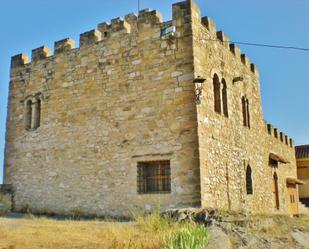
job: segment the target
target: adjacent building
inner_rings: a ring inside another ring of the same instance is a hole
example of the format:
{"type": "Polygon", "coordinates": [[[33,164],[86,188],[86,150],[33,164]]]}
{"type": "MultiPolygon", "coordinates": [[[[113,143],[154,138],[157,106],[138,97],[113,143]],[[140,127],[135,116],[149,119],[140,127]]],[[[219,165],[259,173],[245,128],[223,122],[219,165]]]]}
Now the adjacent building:
{"type": "Polygon", "coordinates": [[[304,182],[304,185],[299,186],[299,197],[301,202],[307,207],[309,207],[309,145],[304,145],[300,146],[295,146],[296,151],[297,169],[298,178],[304,182]]]}

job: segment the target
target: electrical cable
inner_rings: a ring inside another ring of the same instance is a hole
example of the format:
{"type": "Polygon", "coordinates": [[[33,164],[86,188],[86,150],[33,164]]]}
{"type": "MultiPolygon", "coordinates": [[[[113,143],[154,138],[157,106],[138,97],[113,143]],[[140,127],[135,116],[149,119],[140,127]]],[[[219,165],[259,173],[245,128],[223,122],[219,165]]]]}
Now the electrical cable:
{"type": "MultiPolygon", "coordinates": [[[[230,44],[237,44],[249,46],[264,47],[270,48],[285,49],[296,50],[309,52],[309,48],[298,47],[292,46],[275,45],[267,44],[257,43],[253,43],[237,41],[223,41],[230,44]]],[[[199,39],[201,40],[214,41],[218,41],[222,42],[222,41],[214,39],[199,39]]]]}

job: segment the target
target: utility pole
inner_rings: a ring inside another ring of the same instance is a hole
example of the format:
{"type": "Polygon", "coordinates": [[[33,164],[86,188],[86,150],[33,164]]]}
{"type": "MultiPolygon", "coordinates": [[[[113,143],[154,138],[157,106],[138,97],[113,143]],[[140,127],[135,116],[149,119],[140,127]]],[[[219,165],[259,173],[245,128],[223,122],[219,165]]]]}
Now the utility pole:
{"type": "Polygon", "coordinates": [[[138,14],[140,10],[140,0],[138,0],[138,14]]]}

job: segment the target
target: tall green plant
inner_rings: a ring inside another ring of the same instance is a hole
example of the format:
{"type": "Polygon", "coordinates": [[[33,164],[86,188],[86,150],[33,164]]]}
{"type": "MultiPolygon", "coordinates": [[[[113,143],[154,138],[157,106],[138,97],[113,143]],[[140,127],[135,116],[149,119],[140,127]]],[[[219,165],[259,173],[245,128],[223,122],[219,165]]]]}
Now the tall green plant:
{"type": "Polygon", "coordinates": [[[201,249],[205,247],[207,245],[208,241],[208,232],[206,227],[204,226],[187,224],[189,225],[186,225],[174,234],[164,249],[201,249]]]}

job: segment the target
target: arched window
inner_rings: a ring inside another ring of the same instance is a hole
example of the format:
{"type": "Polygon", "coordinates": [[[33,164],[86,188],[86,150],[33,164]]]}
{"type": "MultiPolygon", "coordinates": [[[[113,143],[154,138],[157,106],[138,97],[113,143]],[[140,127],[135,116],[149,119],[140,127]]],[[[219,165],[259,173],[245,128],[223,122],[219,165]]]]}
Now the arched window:
{"type": "Polygon", "coordinates": [[[41,100],[38,95],[37,97],[32,97],[28,98],[25,102],[25,113],[24,117],[25,123],[25,129],[28,130],[34,130],[40,127],[41,115],[41,100]]]}
{"type": "Polygon", "coordinates": [[[243,121],[243,125],[250,128],[250,114],[249,105],[249,101],[244,95],[242,98],[242,107],[243,121]]]}
{"type": "Polygon", "coordinates": [[[253,187],[252,174],[252,170],[249,164],[246,169],[246,189],[247,195],[252,195],[253,193],[253,187]]]}
{"type": "Polygon", "coordinates": [[[228,104],[227,89],[227,85],[225,80],[223,78],[222,83],[222,101],[223,109],[223,113],[227,118],[228,116],[228,104]]]}
{"type": "Polygon", "coordinates": [[[216,73],[213,79],[214,95],[214,108],[215,112],[220,113],[221,113],[221,93],[220,84],[221,86],[219,78],[216,73]]]}
{"type": "Polygon", "coordinates": [[[32,112],[32,100],[30,99],[25,102],[25,129],[27,130],[31,129],[32,112]]]}

